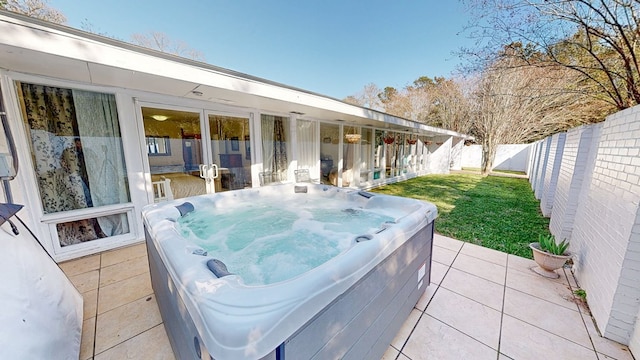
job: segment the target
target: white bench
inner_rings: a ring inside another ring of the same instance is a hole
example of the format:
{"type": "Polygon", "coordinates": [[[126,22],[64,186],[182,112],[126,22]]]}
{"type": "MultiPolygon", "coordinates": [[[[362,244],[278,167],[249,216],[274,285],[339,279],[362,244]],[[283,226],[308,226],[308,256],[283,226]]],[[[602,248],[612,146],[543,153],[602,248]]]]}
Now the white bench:
{"type": "Polygon", "coordinates": [[[154,181],[152,182],[154,198],[155,203],[163,201],[169,201],[174,199],[172,191],[170,185],[171,180],[163,177],[162,180],[154,181]]]}

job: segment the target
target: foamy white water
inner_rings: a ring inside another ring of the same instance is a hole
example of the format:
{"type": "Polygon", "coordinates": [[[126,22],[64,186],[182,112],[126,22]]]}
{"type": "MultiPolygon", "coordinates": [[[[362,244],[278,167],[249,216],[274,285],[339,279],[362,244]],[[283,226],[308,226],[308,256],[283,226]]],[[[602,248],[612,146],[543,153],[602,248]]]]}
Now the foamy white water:
{"type": "Polygon", "coordinates": [[[280,205],[274,204],[277,199],[267,199],[225,208],[202,208],[186,215],[178,221],[178,230],[186,237],[207,251],[209,255],[224,262],[230,272],[237,274],[241,277],[246,285],[266,285],[286,280],[319,266],[350,247],[355,237],[365,234],[373,234],[383,223],[394,220],[392,216],[363,209],[347,207],[353,205],[343,201],[324,198],[320,203],[316,198],[298,202],[289,202],[280,205]]]}

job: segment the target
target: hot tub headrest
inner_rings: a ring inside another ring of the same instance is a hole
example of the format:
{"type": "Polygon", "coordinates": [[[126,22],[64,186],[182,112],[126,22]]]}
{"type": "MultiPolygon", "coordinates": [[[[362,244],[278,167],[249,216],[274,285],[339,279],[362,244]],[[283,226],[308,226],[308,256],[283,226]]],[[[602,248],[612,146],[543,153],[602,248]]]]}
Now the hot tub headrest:
{"type": "Polygon", "coordinates": [[[233,274],[229,272],[226,266],[221,260],[215,259],[209,259],[211,260],[207,261],[207,266],[211,272],[213,272],[216,277],[220,278],[229,275],[233,275],[233,274]]]}
{"type": "Polygon", "coordinates": [[[190,212],[194,211],[194,205],[189,202],[188,202],[183,203],[183,204],[175,206],[178,211],[179,211],[181,216],[183,216],[189,213],[190,212]]]}

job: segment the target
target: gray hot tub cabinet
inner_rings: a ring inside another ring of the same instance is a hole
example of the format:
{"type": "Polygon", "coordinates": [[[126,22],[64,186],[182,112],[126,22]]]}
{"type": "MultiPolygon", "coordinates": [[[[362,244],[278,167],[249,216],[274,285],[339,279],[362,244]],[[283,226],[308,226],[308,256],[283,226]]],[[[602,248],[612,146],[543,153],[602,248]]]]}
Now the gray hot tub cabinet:
{"type": "MultiPolygon", "coordinates": [[[[262,358],[271,360],[328,359],[380,359],[386,350],[422,294],[430,283],[432,245],[434,224],[433,222],[419,231],[394,252],[341,295],[336,298],[272,352],[262,358]]],[[[210,357],[202,342],[193,322],[151,240],[147,232],[147,247],[149,255],[152,282],[167,333],[177,359],[226,360],[210,357]]]]}

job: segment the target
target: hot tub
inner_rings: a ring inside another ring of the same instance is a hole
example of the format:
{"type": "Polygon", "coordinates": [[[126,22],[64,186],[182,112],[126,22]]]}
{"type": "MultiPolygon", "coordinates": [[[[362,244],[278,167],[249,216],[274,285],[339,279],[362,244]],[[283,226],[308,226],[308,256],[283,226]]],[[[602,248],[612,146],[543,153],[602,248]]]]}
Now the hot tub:
{"type": "Polygon", "coordinates": [[[168,335],[176,357],[182,359],[373,359],[381,357],[430,281],[430,273],[433,224],[438,212],[434,205],[422,201],[314,184],[285,184],[195,197],[146,206],[143,216],[153,286],[168,335]]]}

